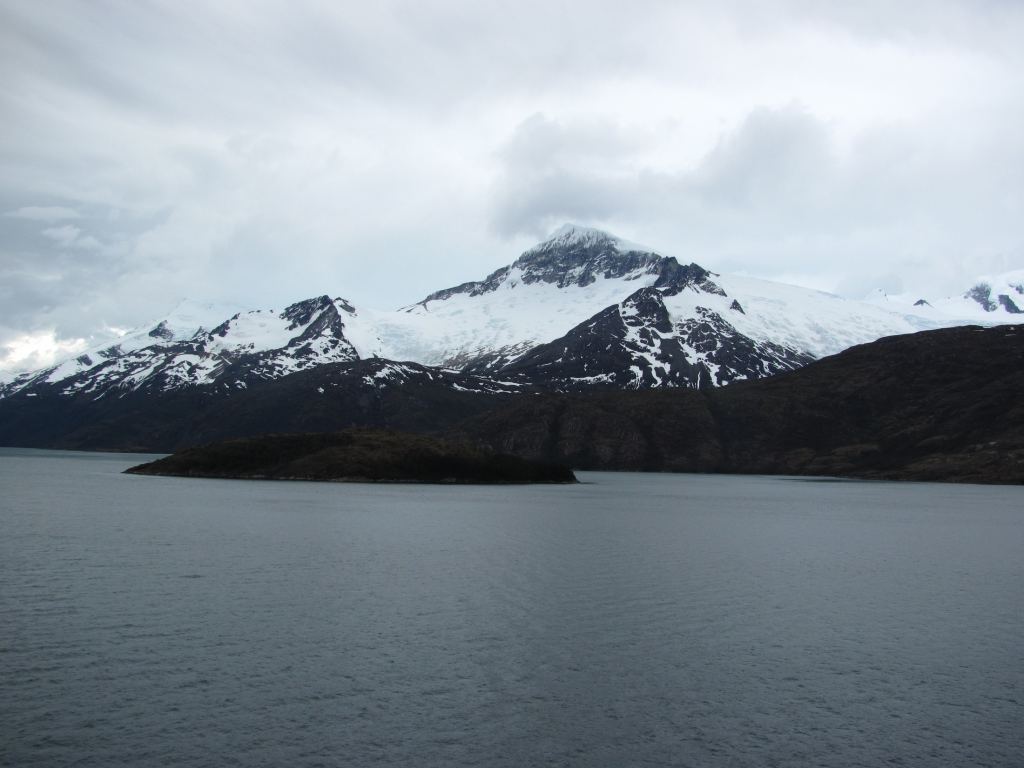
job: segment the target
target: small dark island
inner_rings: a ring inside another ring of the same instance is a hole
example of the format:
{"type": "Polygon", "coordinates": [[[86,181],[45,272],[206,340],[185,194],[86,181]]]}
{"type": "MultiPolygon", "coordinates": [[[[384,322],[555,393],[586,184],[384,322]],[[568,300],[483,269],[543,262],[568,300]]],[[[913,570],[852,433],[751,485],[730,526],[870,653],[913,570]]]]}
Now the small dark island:
{"type": "Polygon", "coordinates": [[[351,482],[468,484],[576,483],[573,471],[563,466],[529,460],[479,449],[466,442],[445,441],[425,436],[370,429],[349,429],[333,433],[269,435],[225,441],[186,449],[155,461],[129,468],[126,472],[132,474],[237,479],[297,480],[351,482]]]}

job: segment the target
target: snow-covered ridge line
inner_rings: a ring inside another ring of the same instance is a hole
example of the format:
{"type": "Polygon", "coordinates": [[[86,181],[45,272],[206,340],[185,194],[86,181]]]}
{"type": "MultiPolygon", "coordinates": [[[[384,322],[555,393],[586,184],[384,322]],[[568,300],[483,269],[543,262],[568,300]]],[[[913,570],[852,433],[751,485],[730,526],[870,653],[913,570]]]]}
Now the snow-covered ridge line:
{"type": "Polygon", "coordinates": [[[364,347],[365,356],[371,356],[376,340],[367,334],[349,301],[322,296],[294,303],[279,313],[269,309],[235,312],[226,319],[209,320],[216,315],[195,312],[196,304],[180,304],[170,315],[151,326],[129,332],[112,344],[99,345],[46,370],[17,376],[0,394],[8,396],[36,384],[60,384],[65,394],[96,393],[113,389],[122,393],[148,387],[164,391],[191,385],[208,385],[220,380],[222,374],[231,371],[258,379],[270,379],[331,362],[350,361],[361,357],[345,330],[364,347]]]}
{"type": "Polygon", "coordinates": [[[18,375],[0,386],[0,398],[40,385],[56,386],[64,394],[119,395],[140,390],[164,391],[216,383],[235,388],[324,365],[378,358],[396,363],[374,375],[375,380],[402,381],[404,363],[447,368],[481,376],[481,386],[517,386],[517,376],[561,389],[604,384],[624,386],[704,386],[769,375],[880,337],[957,324],[1014,322],[1024,304],[1024,270],[991,278],[959,296],[933,302],[881,295],[863,303],[821,292],[747,277],[715,273],[596,229],[568,225],[485,278],[431,293],[423,301],[393,312],[356,308],[344,299],[322,295],[291,304],[280,312],[182,302],[166,316],[43,371],[18,375]]]}

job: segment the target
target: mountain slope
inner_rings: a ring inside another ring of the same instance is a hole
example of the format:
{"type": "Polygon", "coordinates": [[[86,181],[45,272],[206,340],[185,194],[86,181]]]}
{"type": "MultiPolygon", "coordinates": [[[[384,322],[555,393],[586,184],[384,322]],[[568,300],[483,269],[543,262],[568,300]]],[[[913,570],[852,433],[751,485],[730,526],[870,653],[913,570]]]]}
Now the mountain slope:
{"type": "Polygon", "coordinates": [[[762,377],[794,369],[811,361],[813,357],[769,342],[757,342],[739,332],[718,314],[704,307],[697,307],[694,317],[674,322],[666,307],[663,290],[652,287],[641,289],[617,305],[608,308],[573,329],[560,339],[536,347],[513,362],[498,368],[498,375],[522,376],[561,391],[580,390],[596,386],[609,386],[622,389],[642,389],[660,387],[683,387],[700,388],[724,385],[736,380],[762,377]]]}
{"type": "Polygon", "coordinates": [[[353,361],[363,357],[353,340],[363,343],[373,330],[368,331],[352,306],[343,299],[323,296],[292,304],[279,314],[270,309],[239,312],[212,327],[185,322],[177,311],[148,330],[132,332],[117,343],[89,350],[73,359],[43,371],[18,377],[0,392],[3,397],[44,385],[56,385],[65,396],[82,393],[119,396],[136,391],[164,392],[191,386],[216,384],[233,387],[245,387],[255,380],[277,378],[324,364],[353,361]]]}
{"type": "Polygon", "coordinates": [[[496,370],[517,360],[533,347],[553,341],[612,306],[618,305],[642,288],[658,288],[673,323],[702,318],[708,311],[716,314],[753,341],[774,343],[797,353],[819,357],[883,336],[939,326],[940,322],[899,307],[896,311],[867,303],[851,301],[822,292],[745,277],[713,274],[697,264],[682,265],[674,258],[595,229],[566,225],[545,241],[481,281],[467,283],[430,294],[424,300],[393,315],[376,316],[384,357],[459,367],[470,365],[476,370],[496,370]]]}
{"type": "Polygon", "coordinates": [[[531,458],[563,462],[580,469],[618,469],[845,476],[942,481],[1024,483],[1024,325],[989,328],[961,327],[887,338],[853,348],[790,373],[713,390],[687,391],[606,392],[516,400],[464,422],[456,432],[500,450],[531,458]]]}
{"type": "Polygon", "coordinates": [[[398,364],[376,359],[319,365],[276,379],[254,379],[250,386],[196,386],[165,390],[128,390],[115,397],[97,397],[89,392],[64,393],[59,384],[45,384],[0,400],[0,445],[64,449],[168,452],[217,440],[276,432],[329,432],[353,426],[368,426],[425,433],[483,411],[522,391],[521,386],[497,384],[490,379],[411,364],[398,364]]]}
{"type": "Polygon", "coordinates": [[[354,426],[370,426],[469,439],[496,451],[587,469],[609,469],[792,474],[1024,483],[1024,325],[943,329],[882,339],[773,377],[700,390],[665,387],[640,391],[592,388],[580,393],[560,394],[429,367],[372,360],[327,364],[279,378],[255,381],[251,388],[191,387],[163,392],[131,391],[120,398],[92,397],[88,392],[64,396],[56,385],[0,400],[0,444],[60,448],[167,451],[217,440],[270,433],[327,432],[354,426]]]}
{"type": "MultiPolygon", "coordinates": [[[[323,366],[373,359],[404,361],[492,377],[495,382],[558,391],[577,391],[593,387],[644,388],[702,388],[779,374],[853,345],[881,337],[962,322],[929,305],[903,306],[897,302],[858,303],[821,292],[738,276],[720,275],[597,230],[569,225],[482,280],[434,292],[417,304],[392,313],[356,308],[343,299],[319,295],[281,310],[253,310],[217,317],[214,307],[182,305],[168,317],[44,371],[21,375],[0,387],[0,403],[18,394],[123,398],[129,393],[161,394],[198,387],[230,392],[323,366]]],[[[1012,296],[1024,286],[1005,281],[967,293],[975,298],[960,299],[997,322],[1014,316],[1012,296]]]]}

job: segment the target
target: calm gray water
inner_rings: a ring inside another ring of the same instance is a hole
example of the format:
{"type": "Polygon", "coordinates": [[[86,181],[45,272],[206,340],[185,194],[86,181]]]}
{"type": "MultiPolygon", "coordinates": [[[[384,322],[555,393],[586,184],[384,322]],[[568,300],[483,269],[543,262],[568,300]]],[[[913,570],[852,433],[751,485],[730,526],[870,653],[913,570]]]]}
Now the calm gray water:
{"type": "Polygon", "coordinates": [[[343,485],[145,478],[118,474],[142,457],[4,450],[0,456],[0,758],[10,766],[451,766],[1024,766],[1024,488],[807,481],[775,478],[580,473],[587,484],[571,487],[459,487],[343,485]]]}

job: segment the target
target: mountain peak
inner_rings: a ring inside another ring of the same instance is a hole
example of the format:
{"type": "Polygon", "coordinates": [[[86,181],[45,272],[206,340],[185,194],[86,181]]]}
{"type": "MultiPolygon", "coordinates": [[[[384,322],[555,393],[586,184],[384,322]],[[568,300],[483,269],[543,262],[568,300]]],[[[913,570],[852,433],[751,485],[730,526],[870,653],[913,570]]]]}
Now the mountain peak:
{"type": "Polygon", "coordinates": [[[473,297],[493,292],[504,286],[511,287],[541,283],[552,284],[559,288],[588,286],[599,280],[648,280],[661,289],[677,292],[690,285],[699,284],[706,291],[721,293],[721,289],[708,279],[708,272],[695,263],[684,267],[673,257],[663,255],[648,247],[625,240],[603,230],[567,223],[554,231],[549,238],[526,251],[510,265],[495,271],[482,281],[469,282],[430,294],[417,305],[424,307],[431,301],[442,301],[461,295],[473,297]]]}
{"type": "Polygon", "coordinates": [[[563,224],[552,232],[549,236],[546,241],[561,240],[575,241],[589,239],[618,239],[606,231],[596,228],[584,226],[569,222],[563,224]]]}
{"type": "Polygon", "coordinates": [[[565,223],[552,232],[548,238],[535,246],[529,251],[548,250],[559,247],[588,246],[609,246],[621,253],[637,252],[646,253],[655,253],[654,249],[640,244],[628,241],[604,230],[572,223],[565,223]]]}
{"type": "MultiPolygon", "coordinates": [[[[525,252],[510,267],[519,273],[521,281],[526,284],[540,282],[557,284],[560,289],[573,284],[582,287],[592,283],[598,278],[615,279],[657,273],[665,261],[671,261],[649,249],[629,243],[602,230],[566,223],[554,232],[550,238],[525,252]]],[[[507,273],[499,276],[501,280],[509,279],[507,273]]]]}

